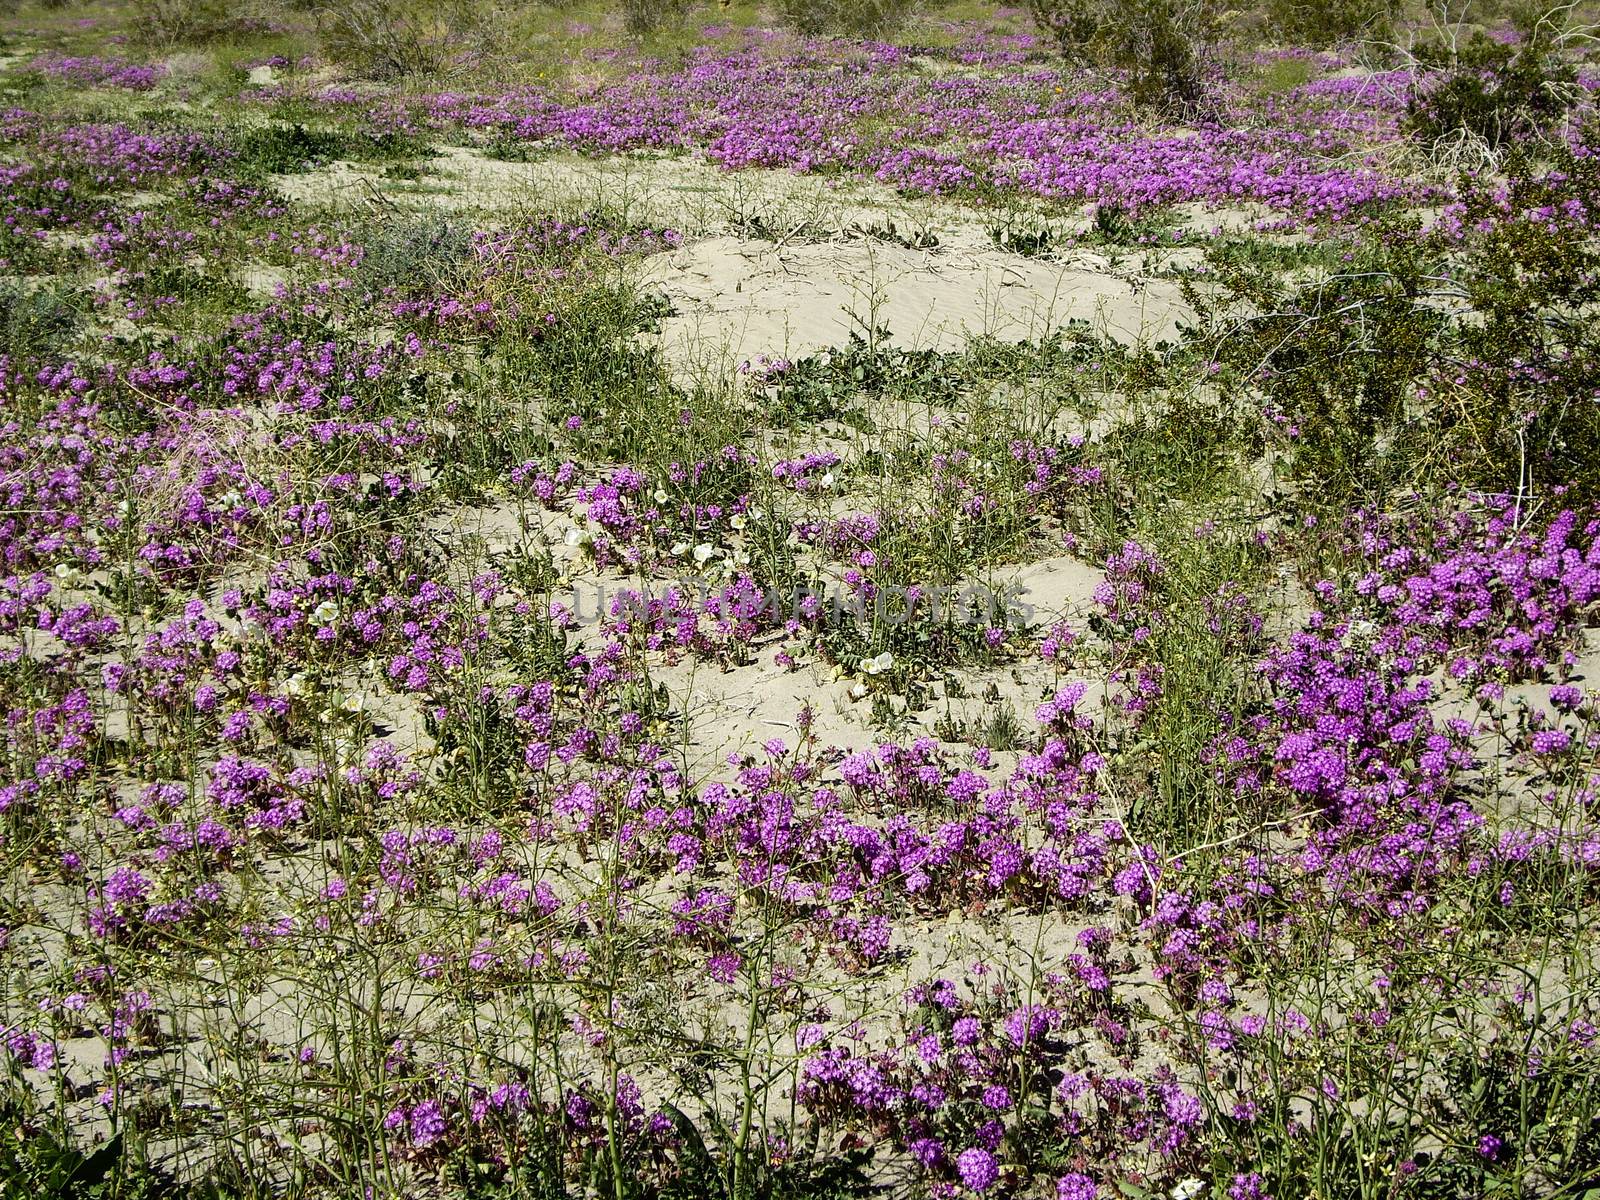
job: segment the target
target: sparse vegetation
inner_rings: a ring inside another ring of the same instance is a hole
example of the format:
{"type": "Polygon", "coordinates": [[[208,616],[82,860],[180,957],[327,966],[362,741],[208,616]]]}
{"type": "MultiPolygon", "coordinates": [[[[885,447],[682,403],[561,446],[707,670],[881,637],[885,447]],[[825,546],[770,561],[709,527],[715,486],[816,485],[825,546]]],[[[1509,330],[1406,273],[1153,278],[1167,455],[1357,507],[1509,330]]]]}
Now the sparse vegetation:
{"type": "Polygon", "coordinates": [[[332,1200],[336,1197],[895,1200],[1393,1200],[1538,1196],[1586,1200],[1600,1181],[1600,997],[1595,970],[1600,773],[1600,445],[1596,135],[1579,23],[1543,19],[1406,56],[1443,29],[1384,7],[1033,4],[1032,14],[971,5],[548,4],[514,11],[398,0],[191,11],[64,3],[4,11],[0,256],[0,1194],[67,1200],[332,1200]]]}

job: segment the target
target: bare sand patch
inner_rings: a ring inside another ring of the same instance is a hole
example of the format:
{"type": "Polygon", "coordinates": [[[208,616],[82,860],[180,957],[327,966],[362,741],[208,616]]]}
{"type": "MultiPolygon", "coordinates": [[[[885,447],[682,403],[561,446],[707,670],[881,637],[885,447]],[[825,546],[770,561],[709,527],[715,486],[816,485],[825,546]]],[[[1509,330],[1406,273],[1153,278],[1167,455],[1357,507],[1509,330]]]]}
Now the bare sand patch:
{"type": "Polygon", "coordinates": [[[1124,342],[1172,339],[1187,312],[1176,283],[1121,276],[970,244],[921,249],[867,239],[791,245],[725,235],[696,241],[648,262],[646,280],[673,304],[675,313],[663,322],[663,346],[674,363],[699,356],[735,367],[758,358],[792,359],[846,343],[851,332],[887,328],[896,344],[915,349],[960,350],[974,335],[1019,342],[1036,340],[1069,322],[1082,321],[1124,342]]]}

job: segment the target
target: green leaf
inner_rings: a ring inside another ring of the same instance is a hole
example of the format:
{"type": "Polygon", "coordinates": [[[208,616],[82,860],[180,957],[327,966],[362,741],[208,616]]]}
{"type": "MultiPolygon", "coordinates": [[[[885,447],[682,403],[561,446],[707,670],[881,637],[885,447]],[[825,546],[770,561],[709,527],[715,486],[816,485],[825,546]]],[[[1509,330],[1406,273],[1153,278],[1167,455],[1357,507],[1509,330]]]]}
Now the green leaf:
{"type": "Polygon", "coordinates": [[[82,1158],[69,1176],[69,1186],[92,1187],[107,1180],[115,1170],[120,1159],[122,1147],[122,1135],[118,1133],[91,1154],[82,1158]]]}

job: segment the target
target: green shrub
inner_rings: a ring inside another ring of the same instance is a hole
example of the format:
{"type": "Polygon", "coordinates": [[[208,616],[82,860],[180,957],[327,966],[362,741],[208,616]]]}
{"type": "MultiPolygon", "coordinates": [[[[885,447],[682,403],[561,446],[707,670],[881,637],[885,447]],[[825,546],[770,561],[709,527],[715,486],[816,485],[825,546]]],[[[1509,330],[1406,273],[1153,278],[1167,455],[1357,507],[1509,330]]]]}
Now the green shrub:
{"type": "Polygon", "coordinates": [[[1132,0],[1124,5],[1110,0],[1030,0],[1030,10],[1037,26],[1055,40],[1063,55],[1073,62],[1127,71],[1130,96],[1138,104],[1160,108],[1184,120],[1204,116],[1213,108],[1208,76],[1210,56],[1221,29],[1221,12],[1214,0],[1132,0]]]}
{"type": "Polygon", "coordinates": [[[430,152],[427,143],[414,135],[393,132],[375,133],[364,131],[349,132],[310,128],[297,122],[292,124],[271,124],[247,130],[234,137],[231,144],[234,155],[231,166],[238,173],[252,178],[267,174],[292,174],[306,171],[334,159],[353,161],[382,161],[423,157],[430,152]]]}
{"type": "Polygon", "coordinates": [[[1600,256],[1583,220],[1568,205],[1576,198],[1587,213],[1600,204],[1600,169],[1591,158],[1564,151],[1544,170],[1536,172],[1518,155],[1508,163],[1504,198],[1487,184],[1463,184],[1463,225],[1482,229],[1458,275],[1474,315],[1459,323],[1453,360],[1486,367],[1465,372],[1440,372],[1452,386],[1452,438],[1485,481],[1504,487],[1574,484],[1586,499],[1600,492],[1600,337],[1591,313],[1600,296],[1600,256]]]}
{"type": "Polygon", "coordinates": [[[339,133],[309,129],[298,123],[291,125],[269,125],[249,130],[234,141],[235,169],[245,174],[289,174],[309,170],[318,163],[342,156],[347,139],[339,133]]]}
{"type": "Polygon", "coordinates": [[[779,10],[784,22],[800,33],[810,36],[832,33],[860,36],[878,35],[903,25],[917,7],[917,0],[779,0],[779,10]]]}
{"type": "Polygon", "coordinates": [[[1291,45],[1330,45],[1362,38],[1378,38],[1389,32],[1400,7],[1396,0],[1269,0],[1266,9],[1267,22],[1274,33],[1291,45]]]}
{"type": "Polygon", "coordinates": [[[625,29],[631,34],[645,34],[655,31],[667,20],[682,14],[687,7],[686,0],[622,0],[622,11],[625,29]]]}
{"type": "Polygon", "coordinates": [[[0,283],[0,341],[9,355],[19,357],[29,354],[58,352],[80,332],[84,323],[82,308],[87,308],[87,300],[76,300],[55,290],[25,287],[16,283],[0,283]]]}
{"type": "Polygon", "coordinates": [[[473,0],[346,0],[336,5],[324,5],[316,13],[324,49],[330,58],[373,78],[393,78],[407,75],[437,73],[461,50],[462,38],[481,27],[481,14],[473,0]]]}
{"type": "Polygon", "coordinates": [[[456,282],[470,257],[472,246],[471,234],[465,225],[435,217],[421,217],[411,220],[383,223],[362,238],[364,253],[354,276],[363,290],[378,293],[391,290],[407,295],[446,289],[456,282]]]}
{"type": "Polygon", "coordinates": [[[146,44],[167,45],[207,40],[225,31],[230,23],[230,6],[223,0],[135,0],[132,29],[136,40],[146,44]]]}
{"type": "Polygon", "coordinates": [[[1521,41],[1508,46],[1478,31],[1463,45],[1430,44],[1417,53],[1417,62],[1426,72],[1409,101],[1403,126],[1425,146],[1436,147],[1462,135],[1478,139],[1491,151],[1551,134],[1575,107],[1580,96],[1575,67],[1560,56],[1555,29],[1549,21],[1520,21],[1521,41]]]}
{"type": "MultiPolygon", "coordinates": [[[[1589,158],[1565,151],[1544,169],[1517,155],[1493,184],[1464,177],[1460,185],[1461,212],[1452,227],[1423,232],[1414,221],[1381,228],[1336,271],[1293,287],[1214,252],[1210,262],[1228,300],[1209,312],[1236,314],[1210,346],[1226,382],[1253,395],[1284,440],[1294,476],[1312,493],[1336,505],[1354,498],[1374,499],[1395,486],[1449,483],[1505,493],[1571,486],[1585,500],[1600,491],[1600,341],[1589,311],[1600,298],[1600,255],[1585,231],[1586,214],[1600,204],[1600,169],[1589,158]]],[[[1202,308],[1217,301],[1190,291],[1202,308]]]]}

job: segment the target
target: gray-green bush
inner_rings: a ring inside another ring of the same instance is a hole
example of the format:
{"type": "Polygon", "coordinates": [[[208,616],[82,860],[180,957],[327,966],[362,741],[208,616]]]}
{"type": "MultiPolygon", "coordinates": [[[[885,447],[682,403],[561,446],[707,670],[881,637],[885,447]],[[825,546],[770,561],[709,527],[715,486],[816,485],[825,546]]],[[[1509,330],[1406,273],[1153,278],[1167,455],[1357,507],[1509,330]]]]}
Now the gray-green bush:
{"type": "Polygon", "coordinates": [[[1122,5],[1108,0],[1030,0],[1030,11],[1040,30],[1053,37],[1064,56],[1073,62],[1127,71],[1130,96],[1138,104],[1163,109],[1185,120],[1205,116],[1212,107],[1208,78],[1213,50],[1222,28],[1222,9],[1214,0],[1138,0],[1122,5]]]}
{"type": "Polygon", "coordinates": [[[481,28],[485,14],[473,0],[346,0],[317,8],[316,18],[324,48],[329,57],[376,79],[435,73],[445,68],[463,48],[463,38],[481,28]]]}
{"type": "Polygon", "coordinates": [[[917,0],[779,0],[779,11],[785,23],[801,33],[808,35],[839,33],[858,36],[880,34],[903,25],[918,7],[917,0]]]}

